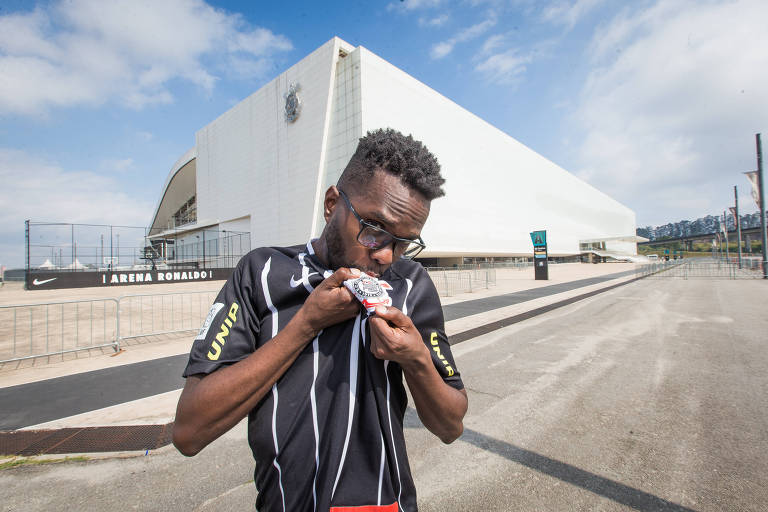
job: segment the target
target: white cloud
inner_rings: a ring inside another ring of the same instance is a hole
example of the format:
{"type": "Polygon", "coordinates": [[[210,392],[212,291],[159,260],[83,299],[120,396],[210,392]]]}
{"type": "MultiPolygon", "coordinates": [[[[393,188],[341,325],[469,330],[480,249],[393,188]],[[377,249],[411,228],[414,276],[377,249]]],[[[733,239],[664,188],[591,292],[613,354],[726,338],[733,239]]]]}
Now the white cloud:
{"type": "Polygon", "coordinates": [[[394,2],[387,5],[387,10],[402,10],[409,11],[413,10],[438,7],[443,3],[443,0],[402,0],[394,2]]]}
{"type": "Polygon", "coordinates": [[[454,45],[449,42],[441,42],[436,44],[432,47],[431,56],[434,59],[439,59],[444,57],[452,52],[454,45]]]}
{"type": "Polygon", "coordinates": [[[424,17],[419,18],[418,22],[419,26],[426,27],[436,27],[444,25],[450,18],[449,13],[444,13],[434,17],[430,18],[424,17]]]}
{"type": "Polygon", "coordinates": [[[546,7],[542,12],[542,16],[545,20],[558,25],[563,25],[570,29],[574,27],[585,15],[592,11],[606,0],[576,0],[575,2],[562,0],[546,7]]]}
{"type": "Polygon", "coordinates": [[[495,25],[497,21],[495,16],[492,15],[481,22],[466,28],[458,32],[452,37],[445,41],[439,42],[432,47],[431,56],[434,59],[440,59],[446,56],[452,52],[456,44],[471,40],[480,36],[489,30],[495,25]]]}
{"type": "Polygon", "coordinates": [[[89,223],[145,226],[149,221],[155,205],[124,192],[116,179],[85,170],[77,171],[67,171],[56,165],[18,150],[0,148],[0,180],[3,184],[3,193],[0,198],[0,262],[9,266],[23,265],[24,251],[24,220],[29,219],[34,221],[61,220],[76,223],[89,223]]]}
{"type": "Polygon", "coordinates": [[[134,163],[133,158],[125,158],[123,159],[111,159],[105,160],[102,164],[105,170],[113,172],[121,173],[126,171],[132,168],[134,163]]]}
{"type": "Polygon", "coordinates": [[[504,52],[492,55],[476,66],[476,70],[484,74],[489,81],[507,85],[515,83],[526,70],[526,64],[531,61],[531,56],[521,55],[516,49],[511,49],[504,52]]]}
{"type": "Polygon", "coordinates": [[[186,80],[209,92],[214,88],[218,74],[233,72],[238,75],[251,77],[265,72],[270,67],[272,53],[290,50],[292,46],[289,40],[266,29],[248,25],[241,16],[213,8],[201,0],[169,0],[157,3],[147,0],[102,2],[95,0],[59,1],[29,13],[0,16],[0,114],[44,114],[49,108],[82,105],[95,106],[113,100],[134,108],[174,101],[167,84],[174,79],[186,80]]]}
{"type": "Polygon", "coordinates": [[[761,0],[744,0],[703,3],[690,0],[672,3],[662,2],[640,12],[621,14],[596,33],[590,49],[594,66],[579,97],[576,113],[577,130],[585,134],[580,153],[582,168],[580,175],[605,192],[637,210],[639,224],[660,223],[672,217],[695,217],[723,209],[732,199],[732,185],[747,186],[740,172],[754,167],[754,133],[768,127],[768,106],[764,91],[768,90],[768,34],[763,23],[768,17],[768,4],[761,0]]]}
{"type": "Polygon", "coordinates": [[[498,34],[487,38],[482,47],[481,52],[483,54],[487,54],[491,52],[497,48],[503,45],[505,39],[505,35],[498,34]]]}

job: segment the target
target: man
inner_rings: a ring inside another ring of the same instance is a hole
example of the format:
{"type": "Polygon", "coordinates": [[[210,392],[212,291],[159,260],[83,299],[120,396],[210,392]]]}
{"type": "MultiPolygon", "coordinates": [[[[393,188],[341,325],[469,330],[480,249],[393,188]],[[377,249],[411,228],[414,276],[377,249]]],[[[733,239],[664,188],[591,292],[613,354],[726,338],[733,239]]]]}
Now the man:
{"type": "Polygon", "coordinates": [[[192,456],[248,415],[248,438],[256,463],[254,480],[258,491],[258,511],[344,511],[377,512],[416,511],[416,497],[404,443],[403,422],[407,399],[402,380],[404,374],[423,425],[448,444],[461,434],[468,401],[447,341],[439,298],[427,273],[412,258],[425,246],[419,235],[428,215],[431,200],[444,195],[438,162],[421,143],[388,128],[366,134],[336,185],[327,190],[324,201],[325,228],[319,238],[299,247],[255,249],[242,259],[220,293],[194,343],[185,373],[186,384],[179,401],[173,435],[175,445],[183,454],[192,456]],[[359,276],[361,271],[389,283],[392,307],[379,306],[371,317],[342,282],[359,276]]]}

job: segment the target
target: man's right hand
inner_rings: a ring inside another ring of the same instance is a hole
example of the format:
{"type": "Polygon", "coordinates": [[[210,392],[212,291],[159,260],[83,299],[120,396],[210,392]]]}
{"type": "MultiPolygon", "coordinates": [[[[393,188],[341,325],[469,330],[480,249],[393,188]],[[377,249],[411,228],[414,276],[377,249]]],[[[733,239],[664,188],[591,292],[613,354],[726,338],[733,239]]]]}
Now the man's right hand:
{"type": "Polygon", "coordinates": [[[309,296],[299,312],[294,316],[294,320],[303,324],[308,328],[312,339],[323,329],[352,318],[361,311],[359,302],[353,294],[343,285],[344,281],[359,277],[362,273],[357,269],[351,269],[342,267],[319,284],[309,296]]]}

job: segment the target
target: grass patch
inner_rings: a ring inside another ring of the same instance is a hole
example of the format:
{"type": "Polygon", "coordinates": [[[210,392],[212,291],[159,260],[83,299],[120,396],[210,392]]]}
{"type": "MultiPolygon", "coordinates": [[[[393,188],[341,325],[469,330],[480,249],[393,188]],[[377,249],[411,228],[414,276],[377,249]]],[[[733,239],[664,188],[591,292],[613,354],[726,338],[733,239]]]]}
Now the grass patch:
{"type": "Polygon", "coordinates": [[[89,458],[84,456],[75,456],[73,457],[68,457],[53,459],[54,458],[46,459],[24,458],[16,458],[0,463],[0,471],[22,466],[33,465],[53,464],[67,462],[81,462],[89,460],[89,458]]]}

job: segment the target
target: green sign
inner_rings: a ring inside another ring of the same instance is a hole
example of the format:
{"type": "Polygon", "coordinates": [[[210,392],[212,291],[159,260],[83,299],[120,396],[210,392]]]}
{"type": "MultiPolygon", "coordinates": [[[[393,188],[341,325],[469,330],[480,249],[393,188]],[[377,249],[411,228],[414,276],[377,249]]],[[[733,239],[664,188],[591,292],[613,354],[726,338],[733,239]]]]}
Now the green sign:
{"type": "Polygon", "coordinates": [[[546,247],[546,233],[545,229],[540,231],[535,231],[530,233],[531,239],[534,247],[546,247]]]}

